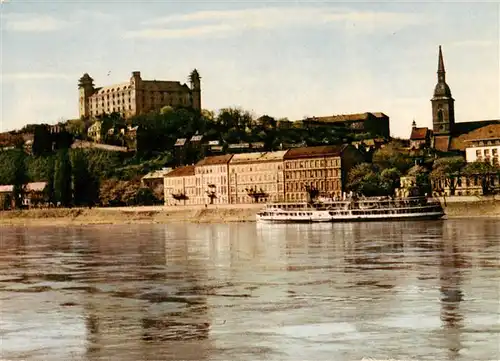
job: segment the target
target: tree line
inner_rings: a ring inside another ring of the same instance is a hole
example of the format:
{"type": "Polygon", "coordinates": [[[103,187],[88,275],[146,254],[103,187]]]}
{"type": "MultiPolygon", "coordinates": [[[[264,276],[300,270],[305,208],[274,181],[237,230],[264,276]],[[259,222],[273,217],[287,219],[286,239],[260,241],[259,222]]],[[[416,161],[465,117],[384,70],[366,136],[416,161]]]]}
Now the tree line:
{"type": "MultiPolygon", "coordinates": [[[[133,164],[126,157],[118,153],[92,149],[72,149],[64,148],[39,156],[29,155],[21,148],[0,151],[0,184],[13,185],[13,201],[16,208],[22,208],[22,200],[26,190],[26,184],[30,182],[47,182],[41,198],[36,199],[41,203],[48,206],[77,207],[88,207],[97,206],[153,204],[162,202],[163,194],[156,194],[151,190],[142,186],[140,181],[141,175],[157,168],[158,159],[142,164],[133,164]]],[[[4,198],[2,208],[6,208],[9,199],[4,198]]],[[[164,163],[162,158],[159,163],[164,163]]]]}
{"type": "Polygon", "coordinates": [[[474,180],[482,190],[482,194],[487,195],[497,191],[492,181],[500,175],[500,167],[487,162],[479,161],[467,163],[464,157],[460,155],[448,155],[440,157],[437,151],[429,150],[420,150],[414,154],[399,147],[396,142],[392,142],[373,153],[372,161],[359,164],[350,171],[347,178],[347,190],[367,196],[393,196],[396,189],[401,187],[400,180],[403,175],[416,179],[413,189],[415,195],[433,194],[433,191],[439,194],[443,193],[446,186],[452,195],[454,195],[464,176],[474,180]]]}

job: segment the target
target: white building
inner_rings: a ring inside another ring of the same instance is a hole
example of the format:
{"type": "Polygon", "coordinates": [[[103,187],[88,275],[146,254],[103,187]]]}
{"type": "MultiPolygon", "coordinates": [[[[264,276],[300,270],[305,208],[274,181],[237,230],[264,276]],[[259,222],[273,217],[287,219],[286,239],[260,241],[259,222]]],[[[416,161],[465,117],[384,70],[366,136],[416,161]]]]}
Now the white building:
{"type": "Polygon", "coordinates": [[[493,124],[476,130],[470,133],[467,140],[465,141],[467,145],[465,150],[466,154],[466,160],[468,163],[478,161],[488,161],[493,165],[500,166],[500,124],[493,124]]]}

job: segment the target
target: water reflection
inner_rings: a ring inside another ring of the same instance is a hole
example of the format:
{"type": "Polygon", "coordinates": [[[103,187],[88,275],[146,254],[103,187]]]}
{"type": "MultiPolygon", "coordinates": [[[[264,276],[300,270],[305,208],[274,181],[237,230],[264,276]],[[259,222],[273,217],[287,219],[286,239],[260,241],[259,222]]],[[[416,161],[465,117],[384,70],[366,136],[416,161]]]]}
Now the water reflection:
{"type": "Polygon", "coordinates": [[[441,359],[460,360],[497,358],[499,326],[498,305],[500,223],[493,220],[464,221],[297,225],[237,224],[228,225],[102,226],[70,228],[1,228],[0,279],[2,357],[13,360],[50,359],[119,360],[228,360],[282,359],[353,360],[365,357],[430,360],[441,359]]]}

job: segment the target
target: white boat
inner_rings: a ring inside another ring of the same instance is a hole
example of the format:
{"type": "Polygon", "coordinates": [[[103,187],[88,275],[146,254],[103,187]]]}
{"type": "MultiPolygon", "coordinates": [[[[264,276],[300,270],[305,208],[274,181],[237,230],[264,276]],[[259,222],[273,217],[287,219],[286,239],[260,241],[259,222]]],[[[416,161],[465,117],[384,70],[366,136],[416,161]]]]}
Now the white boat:
{"type": "Polygon", "coordinates": [[[366,198],[337,200],[325,199],[311,203],[302,202],[300,203],[273,203],[269,204],[256,215],[257,221],[268,222],[342,222],[365,221],[383,221],[433,219],[441,219],[445,214],[443,209],[439,201],[431,198],[423,197],[400,198],[380,197],[370,197],[366,198]]]}

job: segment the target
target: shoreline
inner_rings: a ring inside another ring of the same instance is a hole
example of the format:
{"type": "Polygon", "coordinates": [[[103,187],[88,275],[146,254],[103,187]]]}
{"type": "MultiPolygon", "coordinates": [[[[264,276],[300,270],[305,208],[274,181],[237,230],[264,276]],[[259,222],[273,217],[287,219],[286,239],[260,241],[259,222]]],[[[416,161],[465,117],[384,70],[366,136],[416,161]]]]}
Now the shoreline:
{"type": "MultiPolygon", "coordinates": [[[[0,211],[0,227],[15,226],[70,226],[93,225],[143,224],[190,223],[220,223],[243,222],[255,222],[255,215],[262,208],[264,204],[243,204],[237,205],[182,206],[146,206],[138,207],[90,208],[59,208],[0,211]]],[[[447,201],[446,206],[443,205],[446,215],[444,219],[477,218],[500,218],[500,200],[490,199],[491,200],[458,201],[447,201]]]]}

